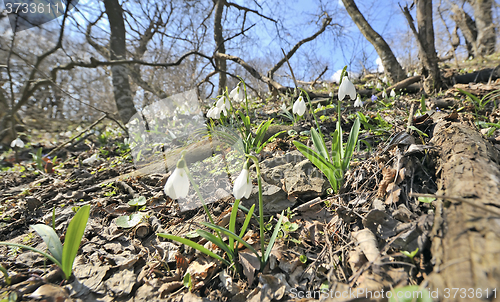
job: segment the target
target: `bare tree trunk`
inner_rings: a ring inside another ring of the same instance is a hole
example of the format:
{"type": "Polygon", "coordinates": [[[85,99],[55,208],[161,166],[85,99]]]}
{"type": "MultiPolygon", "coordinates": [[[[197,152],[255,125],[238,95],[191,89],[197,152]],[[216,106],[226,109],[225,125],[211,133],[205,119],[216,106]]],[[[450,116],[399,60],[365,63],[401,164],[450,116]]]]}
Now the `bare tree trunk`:
{"type": "Polygon", "coordinates": [[[421,74],[423,79],[423,87],[425,92],[430,94],[441,88],[442,84],[440,72],[438,65],[438,59],[434,42],[434,38],[432,0],[416,0],[417,20],[418,32],[415,26],[407,5],[402,10],[407,20],[410,27],[416,38],[419,49],[419,56],[423,66],[421,74]]]}
{"type": "Polygon", "coordinates": [[[370,25],[361,13],[353,0],[342,0],[347,11],[361,32],[369,42],[373,45],[382,61],[385,70],[393,82],[398,82],[404,79],[406,75],[403,69],[397,60],[388,44],[386,42],[370,25]]]}
{"type": "Polygon", "coordinates": [[[477,55],[481,56],[490,55],[495,52],[496,38],[495,25],[493,24],[492,11],[493,0],[474,0],[474,13],[475,21],[477,29],[477,55]]]}
{"type": "Polygon", "coordinates": [[[466,48],[468,52],[468,57],[473,56],[473,57],[477,55],[477,36],[478,34],[475,22],[470,15],[465,12],[464,10],[454,3],[450,3],[452,7],[452,11],[453,13],[452,18],[455,22],[465,38],[466,48]]]}
{"type": "MultiPolygon", "coordinates": [[[[137,112],[133,102],[127,67],[123,65],[112,65],[111,68],[112,74],[113,88],[115,100],[122,123],[127,123],[137,112]]],[[[121,60],[126,59],[126,51],[125,28],[122,8],[117,0],[104,0],[105,9],[109,20],[111,33],[110,38],[110,60],[121,60]]]]}
{"type": "MultiPolygon", "coordinates": [[[[215,5],[214,24],[214,38],[216,45],[216,52],[223,54],[225,54],[225,50],[224,39],[222,31],[222,16],[223,12],[226,2],[225,0],[214,0],[215,5]]],[[[227,85],[227,78],[226,74],[227,68],[226,59],[222,57],[216,57],[216,65],[219,70],[219,81],[218,94],[222,95],[227,85]]]]}

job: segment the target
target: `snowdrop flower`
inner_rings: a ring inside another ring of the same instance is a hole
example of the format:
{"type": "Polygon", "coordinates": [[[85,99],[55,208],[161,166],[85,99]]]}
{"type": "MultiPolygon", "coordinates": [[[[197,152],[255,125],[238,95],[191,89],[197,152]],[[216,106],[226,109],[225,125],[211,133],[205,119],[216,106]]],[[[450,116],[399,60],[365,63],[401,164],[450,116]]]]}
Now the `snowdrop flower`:
{"type": "Polygon", "coordinates": [[[356,96],[356,90],[354,84],[349,80],[347,76],[344,76],[344,77],[341,84],[339,88],[338,96],[340,101],[342,101],[344,99],[346,95],[349,95],[352,101],[353,100],[354,100],[356,96]]]}
{"type": "Polygon", "coordinates": [[[361,100],[359,95],[358,95],[354,103],[354,107],[362,107],[363,104],[361,100]]]}
{"type": "Polygon", "coordinates": [[[280,108],[282,111],[287,112],[288,110],[287,109],[287,105],[286,107],[285,103],[283,103],[280,108]]]}
{"type": "Polygon", "coordinates": [[[249,198],[252,191],[252,184],[250,180],[249,174],[249,170],[245,167],[241,172],[240,174],[235,181],[233,189],[233,194],[236,199],[240,199],[244,197],[248,199],[249,198]]]}
{"type": "Polygon", "coordinates": [[[303,116],[306,110],[306,106],[305,101],[304,101],[302,96],[299,96],[299,97],[295,102],[293,106],[293,113],[299,115],[299,116],[303,116]]]}
{"type": "Polygon", "coordinates": [[[397,96],[396,95],[394,88],[392,91],[391,89],[390,96],[391,97],[393,98],[397,96]]]}
{"type": "Polygon", "coordinates": [[[382,93],[382,98],[387,98],[387,94],[385,90],[385,88],[382,93]]]}
{"type": "Polygon", "coordinates": [[[223,96],[217,101],[216,105],[218,108],[223,109],[223,108],[228,110],[230,109],[230,105],[228,100],[227,100],[226,96],[223,96]]]}
{"type": "Polygon", "coordinates": [[[388,82],[387,76],[384,76],[382,79],[383,82],[386,83],[388,82]]]}
{"type": "Polygon", "coordinates": [[[333,92],[329,92],[329,97],[333,97],[333,92]]]}
{"type": "Polygon", "coordinates": [[[237,102],[241,102],[244,101],[244,93],[243,88],[239,87],[241,86],[241,82],[230,92],[229,96],[230,98],[237,102]]]}
{"type": "Polygon", "coordinates": [[[413,74],[413,76],[418,76],[418,74],[416,70],[413,74]]]}
{"type": "Polygon", "coordinates": [[[177,164],[176,168],[168,179],[164,187],[164,191],[166,195],[173,199],[184,198],[187,196],[189,190],[190,182],[187,173],[186,168],[186,164],[183,158],[177,164]]]}
{"type": "Polygon", "coordinates": [[[209,109],[209,111],[207,113],[207,117],[210,118],[215,119],[219,119],[220,117],[221,109],[216,106],[209,109]]]}
{"type": "Polygon", "coordinates": [[[96,153],[95,152],[92,156],[82,161],[82,164],[91,165],[92,165],[99,160],[98,154],[96,153]]]}
{"type": "Polygon", "coordinates": [[[376,88],[377,89],[381,90],[382,89],[382,85],[379,83],[377,83],[376,88]]]}
{"type": "Polygon", "coordinates": [[[12,147],[10,148],[16,148],[14,147],[22,148],[26,145],[24,143],[18,136],[16,139],[12,141],[10,146],[12,147]]]}
{"type": "Polygon", "coordinates": [[[409,71],[407,74],[407,77],[411,77],[412,75],[411,71],[410,73],[409,71]]]}

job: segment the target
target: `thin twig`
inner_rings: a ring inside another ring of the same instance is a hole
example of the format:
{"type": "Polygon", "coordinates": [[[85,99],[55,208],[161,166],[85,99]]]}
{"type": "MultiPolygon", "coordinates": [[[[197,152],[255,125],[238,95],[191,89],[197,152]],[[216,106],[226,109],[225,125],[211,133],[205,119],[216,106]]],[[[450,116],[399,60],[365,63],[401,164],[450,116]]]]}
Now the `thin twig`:
{"type": "Polygon", "coordinates": [[[46,156],[47,157],[51,156],[53,154],[58,151],[66,145],[70,143],[83,134],[91,129],[95,126],[105,118],[107,117],[107,114],[104,114],[102,117],[97,120],[92,124],[88,127],[80,132],[80,133],[66,141],[59,145],[54,149],[49,152],[46,156]]]}

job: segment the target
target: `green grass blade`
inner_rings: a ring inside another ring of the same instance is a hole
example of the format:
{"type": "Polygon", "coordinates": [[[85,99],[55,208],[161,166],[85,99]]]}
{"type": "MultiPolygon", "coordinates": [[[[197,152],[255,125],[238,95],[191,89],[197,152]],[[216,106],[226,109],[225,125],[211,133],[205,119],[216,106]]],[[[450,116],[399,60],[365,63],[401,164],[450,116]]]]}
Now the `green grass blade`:
{"type": "Polygon", "coordinates": [[[233,239],[239,242],[256,254],[259,259],[261,258],[257,251],[249,244],[240,237],[227,229],[210,223],[205,222],[201,222],[202,225],[206,226],[215,230],[221,231],[229,237],[233,237],[233,239]]]}
{"type": "Polygon", "coordinates": [[[265,253],[263,259],[263,266],[266,263],[272,250],[274,244],[278,234],[281,228],[283,217],[284,212],[282,211],[279,219],[277,224],[275,225],[273,233],[271,237],[265,253]]]}
{"type": "Polygon", "coordinates": [[[273,120],[274,119],[271,119],[266,122],[262,122],[259,126],[256,132],[255,143],[257,148],[261,146],[262,140],[273,120]]]}
{"type": "MultiPolygon", "coordinates": [[[[235,227],[238,210],[239,202],[240,204],[240,199],[237,199],[233,205],[230,218],[229,225],[229,230],[234,233],[235,233],[235,227]]],[[[231,251],[235,250],[234,249],[234,238],[233,240],[230,236],[229,238],[229,246],[231,251]]]]}
{"type": "Polygon", "coordinates": [[[90,209],[90,205],[85,205],[79,209],[69,224],[68,228],[66,232],[62,255],[62,260],[61,262],[63,271],[68,279],[71,275],[74,260],[76,256],[88,221],[90,209]]]}
{"type": "Polygon", "coordinates": [[[0,271],[3,273],[5,280],[6,285],[11,285],[11,279],[9,275],[7,270],[1,265],[0,266],[0,271]]]}
{"type": "Polygon", "coordinates": [[[330,183],[335,192],[338,188],[338,182],[335,176],[335,171],[339,169],[337,169],[330,163],[326,159],[322,157],[313,150],[300,142],[294,140],[294,144],[300,152],[316,166],[321,172],[325,174],[330,183]]]}
{"type": "Polygon", "coordinates": [[[38,253],[42,255],[57,265],[61,268],[62,268],[61,263],[51,255],[35,248],[26,245],[13,243],[7,242],[0,242],[0,245],[3,245],[17,247],[28,250],[38,253]]]}
{"type": "Polygon", "coordinates": [[[62,262],[63,247],[60,241],[59,237],[56,233],[53,228],[43,224],[37,224],[31,226],[42,238],[51,254],[60,262],[62,262]]]}
{"type": "Polygon", "coordinates": [[[219,260],[228,266],[232,265],[231,264],[231,263],[199,244],[188,239],[168,234],[163,233],[159,233],[156,235],[167,239],[173,240],[191,247],[215,259],[219,260]]]}
{"type": "Polygon", "coordinates": [[[457,90],[466,95],[470,97],[473,101],[479,105],[481,102],[478,98],[469,92],[461,89],[459,88],[457,88],[457,90]]]}
{"type": "Polygon", "coordinates": [[[272,136],[258,148],[255,151],[258,155],[268,143],[271,142],[277,137],[283,133],[287,131],[285,130],[284,130],[277,133],[272,136]]]}
{"type": "Polygon", "coordinates": [[[311,128],[311,136],[313,143],[314,146],[321,156],[327,160],[329,162],[330,162],[330,158],[324,141],[320,134],[313,128],[311,128]]]}
{"type": "Polygon", "coordinates": [[[255,208],[255,204],[254,203],[250,209],[247,214],[243,225],[240,233],[239,237],[243,238],[244,235],[251,219],[255,208]]]}
{"type": "Polygon", "coordinates": [[[208,232],[204,230],[196,230],[196,234],[197,233],[202,237],[208,240],[216,245],[227,253],[230,259],[231,262],[235,257],[235,255],[232,249],[227,245],[219,238],[208,232]]]}
{"type": "Polygon", "coordinates": [[[346,147],[345,153],[342,164],[342,171],[344,172],[348,169],[351,158],[357,143],[359,133],[360,123],[359,118],[356,118],[356,119],[351,129],[351,131],[349,135],[346,147]]]}

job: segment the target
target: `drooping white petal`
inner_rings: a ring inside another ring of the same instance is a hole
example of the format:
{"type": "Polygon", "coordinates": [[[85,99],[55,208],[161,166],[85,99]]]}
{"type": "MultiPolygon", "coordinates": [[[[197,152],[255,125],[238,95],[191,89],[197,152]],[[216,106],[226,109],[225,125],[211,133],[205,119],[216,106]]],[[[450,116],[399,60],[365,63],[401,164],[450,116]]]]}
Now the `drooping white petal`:
{"type": "Polygon", "coordinates": [[[82,164],[91,165],[92,165],[99,160],[97,152],[96,154],[95,152],[92,156],[82,161],[82,164]]]}
{"type": "Polygon", "coordinates": [[[303,116],[306,110],[306,106],[305,101],[304,101],[302,96],[300,96],[295,102],[292,109],[293,113],[299,115],[299,116],[303,116]]]}
{"type": "Polygon", "coordinates": [[[394,88],[392,91],[391,89],[390,96],[391,97],[393,98],[397,96],[396,95],[394,88]]]}
{"type": "Polygon", "coordinates": [[[382,98],[387,98],[387,94],[385,90],[385,88],[382,93],[382,98]]]}
{"type": "Polygon", "coordinates": [[[216,103],[216,105],[217,107],[222,109],[222,108],[226,106],[226,98],[227,97],[223,96],[221,98],[220,97],[216,103]]]}
{"type": "Polygon", "coordinates": [[[418,74],[416,70],[413,74],[413,76],[418,76],[418,74]]]}
{"type": "Polygon", "coordinates": [[[239,84],[230,92],[229,97],[232,99],[236,102],[240,102],[244,101],[244,93],[243,88],[239,87],[242,85],[240,84],[239,84]]]}
{"type": "Polygon", "coordinates": [[[11,142],[11,147],[13,148],[17,147],[19,148],[23,148],[25,145],[23,141],[18,137],[19,138],[17,138],[11,142]]]}
{"type": "Polygon", "coordinates": [[[383,82],[386,83],[388,82],[388,80],[387,76],[384,76],[382,79],[383,82]]]}
{"type": "Polygon", "coordinates": [[[189,179],[185,170],[185,168],[179,168],[177,167],[168,179],[166,185],[165,183],[164,191],[166,195],[173,199],[184,198],[187,196],[189,189],[190,184],[189,179]]]}
{"type": "Polygon", "coordinates": [[[352,101],[353,100],[354,100],[356,96],[356,90],[354,84],[347,78],[349,77],[344,76],[344,77],[341,84],[339,88],[338,96],[340,101],[341,101],[346,97],[344,96],[349,95],[352,101]]]}
{"type": "Polygon", "coordinates": [[[363,104],[361,100],[359,95],[358,95],[354,103],[354,107],[362,107],[363,104]]]}
{"type": "Polygon", "coordinates": [[[377,83],[376,88],[377,89],[381,90],[382,89],[382,85],[379,83],[377,83]]]}
{"type": "Polygon", "coordinates": [[[287,105],[286,107],[285,103],[283,103],[280,108],[281,110],[286,112],[287,110],[287,105]]]}
{"type": "Polygon", "coordinates": [[[412,75],[412,73],[410,72],[408,72],[407,77],[411,77],[412,75]]]}
{"type": "Polygon", "coordinates": [[[236,199],[240,199],[244,197],[248,199],[251,193],[252,189],[252,184],[249,178],[249,173],[248,169],[244,168],[241,172],[239,176],[236,178],[233,189],[233,194],[236,199]]]}

